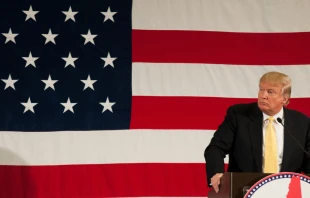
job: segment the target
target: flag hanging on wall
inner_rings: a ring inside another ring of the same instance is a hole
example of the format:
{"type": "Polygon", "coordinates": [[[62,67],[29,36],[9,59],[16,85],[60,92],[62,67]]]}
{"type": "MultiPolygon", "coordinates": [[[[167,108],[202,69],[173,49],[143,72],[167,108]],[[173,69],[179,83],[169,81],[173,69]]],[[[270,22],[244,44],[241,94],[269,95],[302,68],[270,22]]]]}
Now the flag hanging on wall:
{"type": "Polygon", "coordinates": [[[116,0],[73,1],[66,0],[44,1],[35,0],[29,1],[7,0],[0,3],[0,186],[0,198],[50,198],[139,197],[207,197],[209,190],[207,186],[203,153],[219,124],[223,121],[227,109],[231,104],[254,102],[257,96],[259,77],[267,71],[281,71],[291,76],[293,82],[292,99],[288,107],[310,115],[310,90],[308,86],[310,73],[310,19],[309,3],[305,1],[207,0],[116,0]]]}

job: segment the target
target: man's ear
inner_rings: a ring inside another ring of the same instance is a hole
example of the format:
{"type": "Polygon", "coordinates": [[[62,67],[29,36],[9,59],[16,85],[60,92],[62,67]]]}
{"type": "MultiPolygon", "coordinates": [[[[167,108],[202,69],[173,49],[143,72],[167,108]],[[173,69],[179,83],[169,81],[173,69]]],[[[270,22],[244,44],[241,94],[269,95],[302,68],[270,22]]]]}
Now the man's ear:
{"type": "Polygon", "coordinates": [[[287,106],[289,103],[289,98],[287,96],[283,96],[283,102],[284,106],[287,106]]]}

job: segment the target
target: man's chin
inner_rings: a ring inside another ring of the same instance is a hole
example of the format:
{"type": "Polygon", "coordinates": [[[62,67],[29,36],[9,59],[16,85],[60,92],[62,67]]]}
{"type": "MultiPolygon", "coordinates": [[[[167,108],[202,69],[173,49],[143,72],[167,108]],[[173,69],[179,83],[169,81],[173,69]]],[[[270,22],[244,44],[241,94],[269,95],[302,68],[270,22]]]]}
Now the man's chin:
{"type": "Polygon", "coordinates": [[[258,104],[258,106],[262,111],[266,111],[269,110],[269,106],[265,104],[258,104]]]}

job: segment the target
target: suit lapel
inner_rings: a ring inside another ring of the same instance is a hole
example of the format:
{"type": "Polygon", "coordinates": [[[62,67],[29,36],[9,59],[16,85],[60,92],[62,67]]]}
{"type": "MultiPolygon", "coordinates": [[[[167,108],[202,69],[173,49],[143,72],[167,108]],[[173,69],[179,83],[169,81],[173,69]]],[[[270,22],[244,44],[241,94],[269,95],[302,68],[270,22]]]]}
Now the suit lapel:
{"type": "Polygon", "coordinates": [[[263,117],[261,112],[258,107],[259,106],[256,106],[250,115],[251,121],[249,125],[250,136],[250,140],[253,148],[253,152],[257,167],[259,172],[263,171],[262,170],[262,147],[263,133],[262,129],[263,117]]]}
{"type": "Polygon", "coordinates": [[[294,136],[293,131],[293,123],[291,122],[292,118],[291,118],[289,113],[287,109],[285,107],[284,110],[284,135],[283,156],[282,160],[281,171],[286,171],[290,161],[289,161],[291,154],[293,150],[288,148],[290,148],[290,145],[294,144],[294,141],[289,133],[289,130],[294,136]]]}

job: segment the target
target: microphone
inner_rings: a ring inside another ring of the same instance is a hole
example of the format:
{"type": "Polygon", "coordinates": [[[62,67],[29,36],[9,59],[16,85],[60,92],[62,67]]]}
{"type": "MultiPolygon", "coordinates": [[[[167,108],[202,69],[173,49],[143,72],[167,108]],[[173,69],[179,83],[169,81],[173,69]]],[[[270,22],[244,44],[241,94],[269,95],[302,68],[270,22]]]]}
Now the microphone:
{"type": "MultiPolygon", "coordinates": [[[[293,138],[299,146],[306,154],[310,156],[310,153],[307,152],[299,142],[289,130],[288,131],[288,132],[293,138]]],[[[278,117],[277,120],[284,128],[283,122],[282,124],[282,119],[278,117]]]]}

